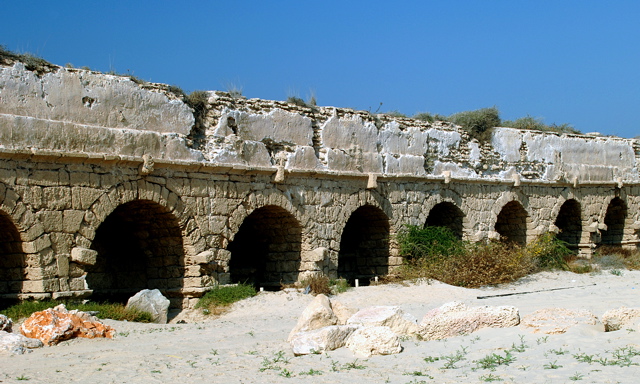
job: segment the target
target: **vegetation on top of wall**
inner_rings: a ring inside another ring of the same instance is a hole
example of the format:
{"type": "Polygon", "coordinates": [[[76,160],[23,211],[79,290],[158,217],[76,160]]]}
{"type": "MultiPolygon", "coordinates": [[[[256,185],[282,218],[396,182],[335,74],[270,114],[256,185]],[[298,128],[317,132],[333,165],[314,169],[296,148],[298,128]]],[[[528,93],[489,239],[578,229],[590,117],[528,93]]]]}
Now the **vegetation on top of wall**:
{"type": "Polygon", "coordinates": [[[460,126],[466,131],[468,132],[471,137],[476,139],[481,142],[484,142],[489,140],[491,136],[491,130],[495,127],[500,126],[501,121],[498,110],[495,106],[490,108],[484,108],[476,110],[459,112],[448,117],[448,121],[460,126]]]}
{"type": "Polygon", "coordinates": [[[508,127],[520,129],[526,129],[543,131],[552,132],[563,133],[580,134],[581,132],[572,127],[570,124],[564,124],[558,125],[554,124],[548,125],[543,122],[541,118],[536,118],[529,116],[524,117],[514,120],[507,120],[501,122],[500,126],[504,127],[508,127]]]}
{"type": "Polygon", "coordinates": [[[29,53],[18,54],[9,50],[4,46],[0,44],[0,61],[6,64],[11,64],[17,61],[22,62],[28,70],[35,72],[39,75],[49,72],[52,72],[59,67],[39,57],[29,53]]]}
{"type": "Polygon", "coordinates": [[[397,281],[421,278],[434,279],[448,284],[470,288],[512,282],[531,273],[542,270],[554,269],[569,270],[567,262],[572,257],[572,253],[564,243],[551,234],[544,234],[523,248],[506,242],[471,243],[458,239],[449,229],[441,227],[422,227],[408,226],[397,235],[401,255],[406,261],[396,272],[385,277],[383,281],[397,281]]]}

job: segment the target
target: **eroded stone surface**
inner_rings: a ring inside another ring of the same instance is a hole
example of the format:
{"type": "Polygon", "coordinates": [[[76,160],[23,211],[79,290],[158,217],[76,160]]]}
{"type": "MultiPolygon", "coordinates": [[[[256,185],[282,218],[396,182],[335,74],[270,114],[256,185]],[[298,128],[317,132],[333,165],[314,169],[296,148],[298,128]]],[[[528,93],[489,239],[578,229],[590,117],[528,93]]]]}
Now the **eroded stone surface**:
{"type": "Polygon", "coordinates": [[[21,334],[15,334],[0,330],[0,354],[17,355],[29,352],[33,349],[43,347],[43,342],[37,339],[28,338],[21,334]]]}
{"type": "Polygon", "coordinates": [[[389,327],[383,326],[373,326],[360,328],[353,332],[347,341],[346,346],[355,353],[364,357],[369,357],[373,355],[386,355],[400,353],[402,349],[399,338],[389,327]]]}
{"type": "Polygon", "coordinates": [[[602,317],[602,322],[607,332],[615,331],[634,325],[640,324],[640,308],[633,308],[622,307],[610,310],[604,313],[602,317]]]}
{"type": "Polygon", "coordinates": [[[166,324],[170,302],[158,289],[149,290],[148,288],[139,292],[128,300],[126,308],[136,308],[142,311],[150,313],[152,316],[152,321],[155,323],[166,324]]]}
{"type": "Polygon", "coordinates": [[[383,326],[388,326],[396,335],[410,335],[418,333],[419,329],[416,318],[410,314],[406,314],[403,310],[395,306],[375,306],[360,310],[348,319],[347,324],[360,325],[364,327],[383,326]]]}
{"type": "Polygon", "coordinates": [[[291,344],[294,355],[316,354],[337,349],[345,346],[347,338],[360,326],[350,325],[334,325],[308,331],[295,333],[290,339],[291,344]]]}
{"type": "Polygon", "coordinates": [[[563,308],[546,308],[535,311],[531,314],[524,316],[521,321],[521,327],[529,330],[534,333],[557,334],[565,333],[569,329],[578,325],[599,326],[604,332],[604,327],[595,315],[586,310],[575,310],[563,308]]]}
{"type": "Polygon", "coordinates": [[[318,329],[324,327],[338,324],[338,319],[333,312],[331,308],[331,304],[327,296],[319,293],[314,299],[305,309],[301,315],[296,325],[289,334],[288,341],[291,341],[296,333],[318,329]]]}
{"type": "Polygon", "coordinates": [[[486,327],[497,328],[511,327],[519,324],[520,320],[517,308],[510,306],[499,306],[495,307],[487,306],[470,307],[460,302],[451,302],[443,305],[428,312],[423,318],[420,324],[420,334],[424,339],[431,340],[440,339],[469,334],[486,327]]]}

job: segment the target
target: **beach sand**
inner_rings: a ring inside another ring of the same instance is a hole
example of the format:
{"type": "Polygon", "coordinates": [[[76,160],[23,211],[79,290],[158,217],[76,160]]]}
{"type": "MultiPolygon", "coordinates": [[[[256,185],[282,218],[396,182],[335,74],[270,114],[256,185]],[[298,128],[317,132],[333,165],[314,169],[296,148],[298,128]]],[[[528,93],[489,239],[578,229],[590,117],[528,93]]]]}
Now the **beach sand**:
{"type": "MultiPolygon", "coordinates": [[[[587,326],[574,327],[565,334],[549,335],[534,333],[520,326],[498,329],[484,329],[469,335],[434,341],[422,341],[415,338],[403,338],[403,353],[388,356],[358,357],[345,348],[320,354],[295,357],[286,339],[304,308],[311,302],[313,296],[289,291],[267,292],[235,304],[229,312],[219,317],[205,317],[184,313],[179,318],[188,319],[186,324],[146,324],[104,320],[118,331],[115,339],[74,339],[52,347],[45,347],[24,355],[0,356],[0,383],[61,383],[75,382],[92,383],[286,383],[299,382],[322,383],[479,383],[493,381],[509,383],[637,383],[640,379],[640,352],[640,329],[634,328],[604,333],[587,326]],[[479,361],[494,354],[503,357],[510,356],[511,362],[486,370],[479,361]]],[[[623,271],[620,276],[604,271],[602,273],[580,275],[567,272],[545,272],[532,275],[512,284],[476,289],[455,287],[437,282],[381,285],[355,288],[331,298],[351,307],[364,308],[375,305],[396,305],[420,320],[426,312],[449,301],[460,301],[470,306],[489,305],[513,305],[519,309],[521,317],[543,308],[587,309],[599,318],[608,310],[623,306],[640,307],[640,271],[623,271]],[[478,296],[498,295],[517,292],[533,292],[526,294],[478,299],[478,296]]]]}

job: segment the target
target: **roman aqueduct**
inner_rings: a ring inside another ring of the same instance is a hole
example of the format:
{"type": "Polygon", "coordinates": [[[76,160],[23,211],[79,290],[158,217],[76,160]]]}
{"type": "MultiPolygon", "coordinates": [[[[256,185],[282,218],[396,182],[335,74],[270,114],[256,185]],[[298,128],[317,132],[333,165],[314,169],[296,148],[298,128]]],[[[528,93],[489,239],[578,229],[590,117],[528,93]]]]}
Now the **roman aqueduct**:
{"type": "Polygon", "coordinates": [[[462,238],[477,241],[501,238],[523,244],[548,231],[554,231],[587,258],[600,243],[637,248],[640,225],[639,143],[635,140],[593,135],[571,135],[497,128],[488,142],[478,142],[458,127],[330,107],[314,107],[232,96],[221,92],[209,92],[195,111],[164,84],[140,84],[127,77],[57,67],[39,72],[28,70],[22,62],[5,62],[0,68],[0,297],[5,299],[91,297],[127,297],[143,288],[159,288],[177,306],[188,306],[214,284],[248,281],[267,288],[294,282],[314,273],[364,279],[384,274],[402,263],[393,236],[405,225],[446,225],[462,238]]]}

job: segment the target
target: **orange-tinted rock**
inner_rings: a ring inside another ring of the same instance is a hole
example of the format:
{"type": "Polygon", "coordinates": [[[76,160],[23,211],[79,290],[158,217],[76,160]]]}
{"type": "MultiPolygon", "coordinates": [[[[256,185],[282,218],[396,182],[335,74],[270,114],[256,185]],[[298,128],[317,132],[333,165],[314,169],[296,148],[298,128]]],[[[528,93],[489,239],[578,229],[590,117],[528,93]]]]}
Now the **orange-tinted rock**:
{"type": "Polygon", "coordinates": [[[68,311],[62,303],[61,305],[39,312],[34,313],[21,325],[20,330],[23,335],[30,338],[37,338],[47,345],[54,345],[62,341],[77,337],[94,338],[101,337],[112,338],[115,333],[114,329],[102,323],[96,318],[86,313],[76,310],[68,311]]]}

